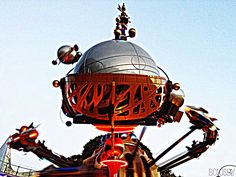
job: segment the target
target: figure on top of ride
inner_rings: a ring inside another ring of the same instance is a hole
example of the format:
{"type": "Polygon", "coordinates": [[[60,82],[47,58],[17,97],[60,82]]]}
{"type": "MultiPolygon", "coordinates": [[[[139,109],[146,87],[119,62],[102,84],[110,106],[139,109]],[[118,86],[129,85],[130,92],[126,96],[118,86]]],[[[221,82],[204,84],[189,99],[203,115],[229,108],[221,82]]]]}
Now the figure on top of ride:
{"type": "Polygon", "coordinates": [[[131,18],[127,15],[126,10],[126,8],[124,2],[122,6],[118,5],[118,9],[121,13],[116,19],[116,27],[114,31],[115,36],[115,40],[125,40],[126,42],[127,38],[127,37],[131,37],[131,38],[135,37],[136,33],[136,30],[134,28],[130,28],[129,32],[129,36],[126,36],[126,31],[128,28],[128,23],[132,22],[129,19],[131,18]]]}

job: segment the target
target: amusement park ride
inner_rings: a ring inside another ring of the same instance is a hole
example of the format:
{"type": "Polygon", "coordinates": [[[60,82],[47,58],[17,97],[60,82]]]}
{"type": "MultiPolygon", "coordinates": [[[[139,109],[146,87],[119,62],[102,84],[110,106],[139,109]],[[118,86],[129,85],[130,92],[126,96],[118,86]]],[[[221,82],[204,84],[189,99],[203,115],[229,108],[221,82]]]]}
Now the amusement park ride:
{"type": "Polygon", "coordinates": [[[181,137],[163,152],[156,157],[150,157],[141,142],[142,138],[147,126],[160,126],[166,123],[180,122],[183,113],[178,109],[184,104],[184,95],[179,83],[173,83],[165,72],[159,67],[155,63],[149,54],[140,47],[133,43],[127,41],[127,39],[135,37],[136,31],[134,28],[128,29],[128,24],[131,18],[127,15],[125,6],[124,4],[117,9],[122,13],[116,19],[116,27],[114,31],[115,38],[98,44],[92,47],[82,55],[77,45],[72,46],[64,45],[58,49],[58,58],[51,63],[55,65],[62,63],[65,64],[77,64],[63,79],[53,81],[53,87],[60,87],[62,94],[62,111],[68,117],[67,126],[74,124],[91,124],[98,129],[108,133],[101,136],[93,150],[93,152],[86,157],[75,155],[67,158],[61,155],[54,153],[45,146],[43,141],[36,141],[38,134],[36,127],[32,124],[28,126],[22,126],[11,138],[9,144],[10,148],[36,154],[39,158],[51,161],[57,167],[44,170],[38,173],[38,176],[81,176],[114,177],[118,176],[123,177],[159,177],[160,173],[170,169],[197,157],[207,150],[209,146],[213,145],[217,139],[218,135],[218,129],[213,122],[215,119],[209,116],[206,109],[189,106],[185,107],[185,112],[191,123],[190,131],[181,137]],[[161,164],[155,164],[185,138],[196,130],[202,130],[204,134],[204,139],[200,142],[193,141],[193,144],[187,148],[186,153],[176,156],[161,164]],[[139,138],[134,135],[133,130],[139,125],[145,126],[144,127],[139,138]]]}

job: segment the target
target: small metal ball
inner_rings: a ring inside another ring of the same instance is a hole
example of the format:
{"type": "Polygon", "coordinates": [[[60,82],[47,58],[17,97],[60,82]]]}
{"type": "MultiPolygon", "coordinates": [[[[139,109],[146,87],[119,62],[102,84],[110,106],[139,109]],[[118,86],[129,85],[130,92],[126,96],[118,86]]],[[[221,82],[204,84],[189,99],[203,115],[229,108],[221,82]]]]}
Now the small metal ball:
{"type": "Polygon", "coordinates": [[[70,127],[72,124],[72,122],[71,121],[67,121],[66,124],[66,126],[70,127]]]}
{"type": "Polygon", "coordinates": [[[52,84],[53,84],[53,86],[57,88],[58,87],[60,86],[60,82],[58,80],[54,80],[52,84]]]}
{"type": "Polygon", "coordinates": [[[74,45],[74,50],[77,51],[79,50],[79,48],[77,44],[74,45]]]}
{"type": "Polygon", "coordinates": [[[180,84],[179,83],[175,83],[173,86],[174,91],[175,90],[179,90],[180,88],[180,84]]]}
{"type": "Polygon", "coordinates": [[[53,60],[52,63],[53,65],[57,65],[57,61],[55,60],[53,60]]]}
{"type": "Polygon", "coordinates": [[[136,30],[133,28],[132,27],[129,31],[129,37],[133,38],[134,37],[136,36],[136,30]]]}

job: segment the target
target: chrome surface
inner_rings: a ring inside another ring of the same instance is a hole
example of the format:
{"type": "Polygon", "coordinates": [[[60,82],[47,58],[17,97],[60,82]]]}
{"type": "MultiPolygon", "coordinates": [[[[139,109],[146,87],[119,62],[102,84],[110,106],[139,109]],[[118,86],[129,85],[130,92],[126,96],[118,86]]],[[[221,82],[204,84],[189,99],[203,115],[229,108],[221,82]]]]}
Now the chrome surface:
{"type": "Polygon", "coordinates": [[[150,75],[159,76],[159,72],[156,65],[154,61],[148,53],[143,49],[137,45],[130,42],[117,40],[111,40],[102,42],[92,47],[84,53],[84,54],[80,59],[76,66],[75,65],[74,73],[116,73],[131,74],[135,74],[150,75]]]}

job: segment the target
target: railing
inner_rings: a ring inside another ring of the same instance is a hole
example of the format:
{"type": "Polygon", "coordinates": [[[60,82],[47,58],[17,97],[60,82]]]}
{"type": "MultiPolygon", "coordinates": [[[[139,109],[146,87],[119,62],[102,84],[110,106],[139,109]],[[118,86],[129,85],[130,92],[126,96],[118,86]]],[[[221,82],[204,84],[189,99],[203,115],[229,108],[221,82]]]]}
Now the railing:
{"type": "Polygon", "coordinates": [[[33,175],[34,171],[34,170],[16,165],[10,164],[12,163],[5,162],[1,160],[0,161],[0,172],[10,175],[12,175],[20,177],[31,177],[33,175]],[[14,169],[11,167],[15,167],[16,170],[12,170],[14,169]]]}

